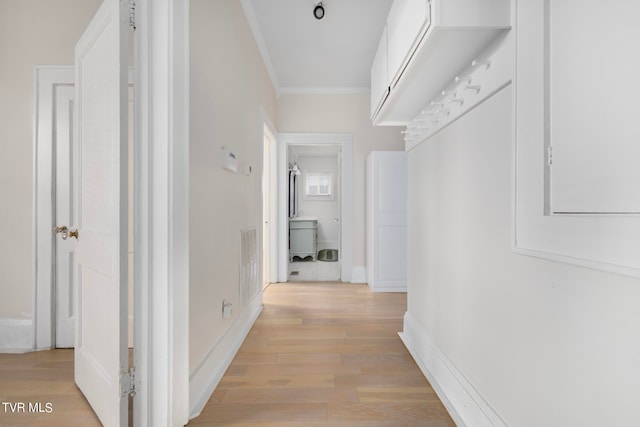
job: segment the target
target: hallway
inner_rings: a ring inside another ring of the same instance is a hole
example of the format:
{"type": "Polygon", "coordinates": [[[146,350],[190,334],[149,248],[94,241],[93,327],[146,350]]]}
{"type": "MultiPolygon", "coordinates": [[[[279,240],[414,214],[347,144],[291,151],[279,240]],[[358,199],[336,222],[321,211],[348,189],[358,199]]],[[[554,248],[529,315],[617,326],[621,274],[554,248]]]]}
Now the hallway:
{"type": "Polygon", "coordinates": [[[402,329],[402,317],[406,309],[406,293],[372,293],[366,285],[314,282],[271,284],[264,292],[264,309],[201,415],[188,424],[196,426],[257,426],[270,427],[389,426],[444,427],[455,425],[436,395],[403,345],[396,333],[402,329]]]}
{"type": "MultiPolygon", "coordinates": [[[[225,375],[200,416],[190,422],[189,426],[322,427],[450,427],[454,424],[436,395],[404,347],[397,334],[402,327],[402,317],[406,309],[406,293],[372,293],[366,285],[314,282],[272,284],[265,290],[263,310],[225,375]]],[[[51,403],[53,411],[49,413],[10,413],[0,410],[0,426],[99,426],[99,422],[73,381],[73,351],[65,349],[24,354],[0,354],[0,397],[3,402],[32,402],[51,403]]]]}

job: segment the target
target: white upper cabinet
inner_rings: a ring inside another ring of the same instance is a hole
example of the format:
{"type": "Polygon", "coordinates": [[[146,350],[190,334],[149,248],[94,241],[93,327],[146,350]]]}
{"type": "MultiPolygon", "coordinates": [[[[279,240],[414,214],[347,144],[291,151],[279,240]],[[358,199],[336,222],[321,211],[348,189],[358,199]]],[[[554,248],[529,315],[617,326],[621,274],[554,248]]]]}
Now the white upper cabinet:
{"type": "Polygon", "coordinates": [[[462,70],[497,37],[510,28],[510,0],[395,0],[391,7],[380,46],[386,45],[386,49],[380,47],[373,63],[371,81],[372,119],[375,125],[405,125],[415,117],[428,101],[438,94],[442,87],[454,79],[456,73],[462,70]]]}

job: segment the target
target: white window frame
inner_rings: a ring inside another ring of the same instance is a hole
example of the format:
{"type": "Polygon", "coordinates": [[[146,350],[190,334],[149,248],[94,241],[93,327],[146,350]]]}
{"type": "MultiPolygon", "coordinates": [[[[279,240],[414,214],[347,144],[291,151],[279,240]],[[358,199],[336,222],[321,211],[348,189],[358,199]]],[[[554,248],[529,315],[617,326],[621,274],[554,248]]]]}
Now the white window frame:
{"type": "Polygon", "coordinates": [[[306,200],[334,200],[335,196],[334,185],[334,173],[329,170],[311,170],[309,171],[303,171],[303,198],[306,200]],[[328,188],[328,194],[309,194],[309,181],[311,176],[315,176],[322,177],[327,176],[329,180],[328,188]]]}

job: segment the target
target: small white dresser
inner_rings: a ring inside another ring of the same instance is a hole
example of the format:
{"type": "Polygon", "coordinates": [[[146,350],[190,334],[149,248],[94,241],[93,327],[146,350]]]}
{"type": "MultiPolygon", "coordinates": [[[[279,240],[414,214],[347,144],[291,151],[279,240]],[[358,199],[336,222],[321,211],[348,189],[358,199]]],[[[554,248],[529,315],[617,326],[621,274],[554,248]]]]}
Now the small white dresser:
{"type": "Polygon", "coordinates": [[[291,218],[289,221],[289,234],[290,250],[289,256],[291,262],[295,255],[303,259],[311,255],[313,261],[316,261],[317,251],[317,233],[318,221],[316,217],[305,216],[307,217],[303,217],[291,218]]]}

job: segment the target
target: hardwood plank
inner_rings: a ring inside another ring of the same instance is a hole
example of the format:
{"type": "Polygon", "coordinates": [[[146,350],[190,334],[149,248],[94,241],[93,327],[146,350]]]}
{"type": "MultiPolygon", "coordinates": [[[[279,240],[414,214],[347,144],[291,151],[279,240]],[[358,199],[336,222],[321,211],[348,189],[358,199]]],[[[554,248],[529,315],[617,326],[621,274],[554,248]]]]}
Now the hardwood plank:
{"type": "MultiPolygon", "coordinates": [[[[441,403],[427,403],[423,402],[417,403],[386,403],[328,403],[328,420],[335,420],[363,421],[374,420],[379,420],[418,421],[446,421],[449,417],[441,403]]],[[[455,427],[455,424],[451,420],[450,426],[455,427]]]]}
{"type": "Polygon", "coordinates": [[[210,423],[220,423],[223,425],[229,425],[235,423],[248,423],[255,426],[259,422],[270,421],[286,422],[297,421],[319,421],[327,419],[327,403],[299,403],[294,405],[287,403],[248,403],[246,404],[233,404],[214,406],[207,405],[200,416],[190,421],[189,425],[196,425],[210,423]]]}

